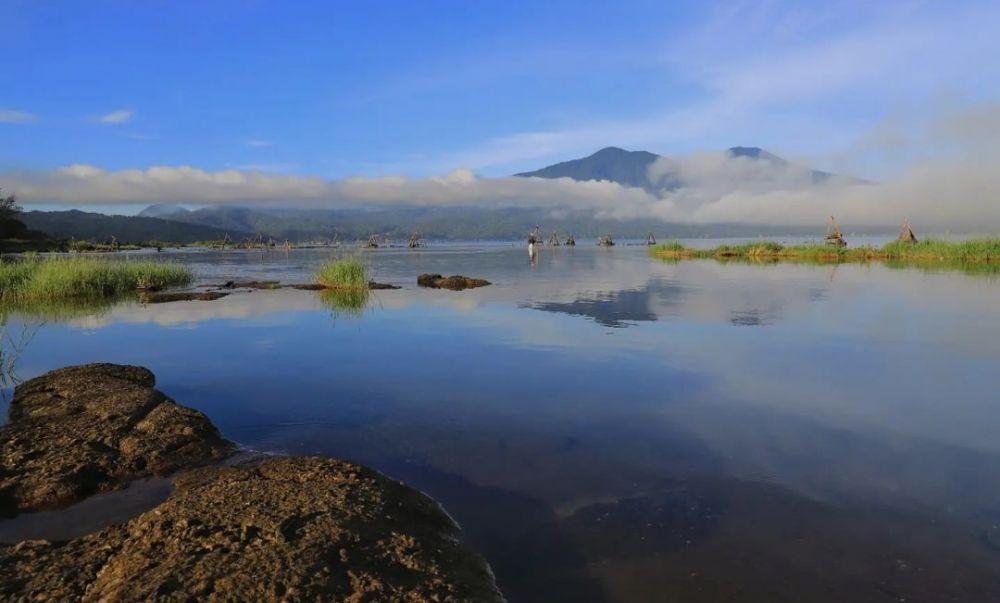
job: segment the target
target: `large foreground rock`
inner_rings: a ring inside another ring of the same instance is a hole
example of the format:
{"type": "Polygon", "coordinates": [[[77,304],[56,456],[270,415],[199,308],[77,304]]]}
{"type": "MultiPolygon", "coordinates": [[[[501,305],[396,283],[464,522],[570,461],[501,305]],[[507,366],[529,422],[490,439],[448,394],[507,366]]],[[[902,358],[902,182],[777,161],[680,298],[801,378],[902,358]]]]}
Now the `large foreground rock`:
{"type": "Polygon", "coordinates": [[[9,411],[9,423],[0,428],[0,516],[11,515],[21,511],[54,508],[74,502],[92,494],[117,488],[138,477],[167,474],[228,456],[234,449],[202,413],[179,405],[154,388],[155,378],[149,370],[139,367],[108,364],[94,364],[55,370],[17,386],[9,411]]]}
{"type": "Polygon", "coordinates": [[[0,547],[0,598],[63,600],[194,600],[501,601],[488,565],[457,543],[458,528],[430,498],[373,471],[344,461],[312,458],[275,458],[252,467],[207,467],[175,478],[177,488],[164,504],[124,524],[66,543],[31,541],[0,547]]]}
{"type": "Polygon", "coordinates": [[[490,285],[491,283],[487,280],[468,277],[460,275],[454,275],[447,277],[437,274],[422,274],[418,276],[418,285],[422,287],[435,288],[441,288],[453,290],[462,290],[490,285]]]}
{"type": "Polygon", "coordinates": [[[177,601],[200,600],[251,601],[304,600],[369,601],[501,601],[489,565],[458,542],[459,528],[433,500],[370,469],[334,459],[280,457],[236,466],[191,467],[230,455],[234,450],[202,413],[178,405],[154,388],[154,376],[146,368],[96,363],[54,371],[18,386],[10,410],[10,423],[0,429],[0,509],[8,514],[62,505],[150,474],[174,473],[174,490],[164,503],[129,521],[63,543],[36,539],[0,546],[0,600],[37,601],[177,601]]]}

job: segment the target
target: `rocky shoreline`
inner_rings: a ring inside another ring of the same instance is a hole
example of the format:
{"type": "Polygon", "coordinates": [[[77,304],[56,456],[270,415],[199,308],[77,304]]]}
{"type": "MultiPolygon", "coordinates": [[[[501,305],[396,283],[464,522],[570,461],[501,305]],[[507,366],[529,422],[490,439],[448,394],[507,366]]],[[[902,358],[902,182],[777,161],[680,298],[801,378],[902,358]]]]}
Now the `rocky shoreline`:
{"type": "Polygon", "coordinates": [[[164,600],[209,599],[240,600],[447,601],[502,601],[487,562],[460,544],[458,527],[432,499],[368,468],[335,459],[274,457],[233,466],[216,464],[236,451],[202,413],[179,405],[154,388],[153,373],[141,367],[95,364],[56,370],[21,384],[15,391],[8,424],[0,428],[0,512],[6,515],[64,506],[95,493],[124,487],[132,480],[151,475],[173,474],[174,490],[162,504],[126,522],[68,541],[29,540],[0,546],[0,598],[16,600],[164,600]]]}

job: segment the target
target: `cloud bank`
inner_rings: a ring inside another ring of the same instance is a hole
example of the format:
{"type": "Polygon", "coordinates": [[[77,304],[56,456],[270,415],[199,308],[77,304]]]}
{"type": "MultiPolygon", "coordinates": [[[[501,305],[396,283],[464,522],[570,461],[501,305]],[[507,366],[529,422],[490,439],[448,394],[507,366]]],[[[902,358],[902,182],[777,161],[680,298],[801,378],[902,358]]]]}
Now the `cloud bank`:
{"type": "Polygon", "coordinates": [[[209,171],[191,166],[167,166],[110,171],[81,163],[46,171],[17,171],[0,175],[0,187],[15,191],[26,204],[37,202],[70,204],[149,203],[159,202],[317,207],[452,206],[566,208],[591,210],[600,218],[653,218],[669,222],[698,224],[737,223],[775,226],[820,224],[832,213],[846,226],[889,226],[907,217],[919,228],[945,228],[993,232],[1000,229],[1000,131],[1000,103],[979,105],[941,118],[911,135],[911,154],[919,159],[897,177],[878,183],[867,183],[845,177],[816,178],[811,169],[785,161],[732,156],[724,152],[698,153],[680,157],[663,157],[649,168],[649,179],[663,188],[656,194],[606,181],[479,176],[464,168],[430,178],[363,177],[329,180],[314,176],[279,174],[250,170],[209,171]],[[935,154],[920,157],[919,148],[935,148],[935,154]]]}

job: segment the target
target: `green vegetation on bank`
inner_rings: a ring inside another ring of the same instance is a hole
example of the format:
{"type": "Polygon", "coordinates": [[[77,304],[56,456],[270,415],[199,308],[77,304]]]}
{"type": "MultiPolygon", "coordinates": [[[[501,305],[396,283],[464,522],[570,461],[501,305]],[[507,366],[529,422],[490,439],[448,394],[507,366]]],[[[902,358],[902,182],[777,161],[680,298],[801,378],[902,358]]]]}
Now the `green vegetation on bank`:
{"type": "Polygon", "coordinates": [[[84,299],[97,299],[119,296],[143,289],[152,290],[189,284],[193,276],[187,267],[174,263],[132,260],[117,260],[88,257],[30,257],[12,261],[0,261],[0,302],[7,304],[22,304],[32,302],[49,302],[55,300],[84,299]]]}
{"type": "Polygon", "coordinates": [[[367,290],[369,285],[368,269],[362,261],[356,258],[348,257],[349,258],[332,259],[321,265],[316,274],[316,282],[325,287],[337,289],[360,289],[367,290]]]}
{"type": "Polygon", "coordinates": [[[759,241],[736,245],[723,245],[709,249],[688,248],[674,241],[650,247],[650,255],[664,259],[710,258],[722,260],[739,259],[755,261],[850,262],[874,261],[928,263],[966,264],[1000,261],[1000,239],[990,238],[951,242],[936,240],[928,240],[917,243],[894,241],[881,247],[867,246],[851,248],[817,244],[810,244],[787,246],[771,241],[759,241]]]}

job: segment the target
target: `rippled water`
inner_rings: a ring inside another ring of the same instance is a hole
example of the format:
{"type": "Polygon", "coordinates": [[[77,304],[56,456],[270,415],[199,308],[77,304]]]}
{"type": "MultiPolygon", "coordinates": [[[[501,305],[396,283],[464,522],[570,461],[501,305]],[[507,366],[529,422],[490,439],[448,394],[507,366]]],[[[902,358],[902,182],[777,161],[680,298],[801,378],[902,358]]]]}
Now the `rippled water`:
{"type": "MultiPolygon", "coordinates": [[[[511,601],[846,601],[1000,601],[1000,277],[876,265],[824,266],[654,261],[640,247],[545,249],[533,266],[524,249],[497,245],[366,252],[378,280],[404,285],[399,291],[379,291],[361,315],[325,305],[317,293],[292,290],[237,292],[225,299],[143,306],[133,303],[59,319],[11,317],[7,331],[32,333],[16,364],[18,376],[25,379],[56,367],[96,360],[149,366],[167,395],[207,413],[227,437],[255,450],[346,457],[375,467],[431,494],[462,524],[467,540],[487,557],[511,601]],[[418,289],[414,281],[420,272],[460,273],[493,281],[492,287],[461,292],[418,289]]],[[[192,264],[202,285],[240,278],[305,282],[326,251],[297,250],[290,253],[163,253],[192,264]]]]}

